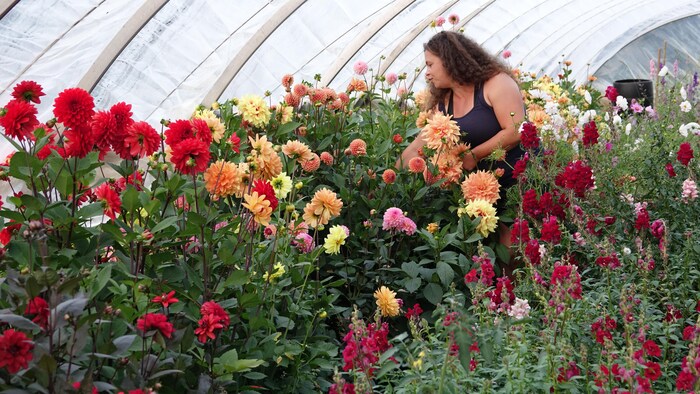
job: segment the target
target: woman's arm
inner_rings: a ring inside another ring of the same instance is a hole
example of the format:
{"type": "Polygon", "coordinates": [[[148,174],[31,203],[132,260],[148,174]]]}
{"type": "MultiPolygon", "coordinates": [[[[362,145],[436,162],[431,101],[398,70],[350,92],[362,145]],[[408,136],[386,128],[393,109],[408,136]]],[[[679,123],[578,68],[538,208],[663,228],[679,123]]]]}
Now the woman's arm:
{"type": "Polygon", "coordinates": [[[463,168],[467,170],[471,170],[476,167],[477,161],[489,156],[495,150],[500,147],[508,151],[520,143],[520,134],[516,128],[523,120],[525,116],[524,109],[524,104],[520,90],[516,82],[508,75],[502,73],[493,77],[486,82],[484,86],[484,97],[487,103],[491,105],[502,129],[490,139],[480,145],[472,148],[473,156],[469,154],[466,155],[463,163],[463,168]]]}
{"type": "Polygon", "coordinates": [[[423,138],[423,134],[422,129],[416,136],[412,142],[406,148],[402,153],[394,166],[398,169],[404,168],[402,169],[408,168],[408,164],[411,159],[419,156],[420,149],[424,147],[426,143],[423,138]]]}

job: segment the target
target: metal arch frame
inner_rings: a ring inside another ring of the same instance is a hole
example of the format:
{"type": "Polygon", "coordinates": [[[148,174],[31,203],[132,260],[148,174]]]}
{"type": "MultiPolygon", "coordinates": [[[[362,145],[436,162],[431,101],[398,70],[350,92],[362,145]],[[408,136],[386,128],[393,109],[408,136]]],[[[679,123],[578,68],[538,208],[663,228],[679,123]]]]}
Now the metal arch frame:
{"type": "Polygon", "coordinates": [[[406,36],[403,37],[389,54],[379,68],[378,75],[383,75],[405,49],[408,44],[414,41],[425,28],[441,14],[458,2],[458,0],[451,0],[444,4],[429,15],[413,28],[409,32],[406,36]]]}
{"type": "Polygon", "coordinates": [[[305,0],[291,0],[283,6],[269,19],[268,23],[264,23],[260,28],[247,42],[236,55],[202,99],[202,103],[210,103],[218,100],[228,86],[248,60],[280,25],[302,5],[307,1],[305,0]]]}
{"type": "Polygon", "coordinates": [[[608,61],[614,57],[618,52],[626,47],[635,40],[657,29],[685,18],[696,16],[700,16],[700,7],[698,9],[690,12],[681,14],[671,19],[665,20],[660,24],[652,24],[645,28],[637,35],[632,39],[612,45],[613,41],[599,50],[592,56],[593,61],[591,63],[591,70],[596,70],[591,72],[593,75],[608,61]],[[610,47],[617,48],[616,52],[607,52],[611,54],[607,56],[601,56],[604,52],[605,49],[610,47]]]}
{"type": "MultiPolygon", "coordinates": [[[[522,30],[518,33],[504,45],[503,45],[502,49],[508,48],[522,33],[536,26],[539,21],[545,18],[539,18],[537,19],[533,19],[533,22],[529,24],[526,28],[522,30]]],[[[567,1],[556,0],[555,3],[559,6],[549,10],[545,15],[545,17],[550,16],[566,6],[577,0],[565,0],[567,1]]],[[[508,25],[505,25],[494,33],[491,37],[484,42],[487,42],[492,39],[502,31],[505,30],[508,25]]],[[[548,0],[544,0],[543,2],[536,6],[531,8],[528,12],[532,11],[536,8],[545,4],[552,3],[548,0]]],[[[520,14],[514,21],[524,16],[524,14],[520,14]]]]}
{"type": "MultiPolygon", "coordinates": [[[[579,23],[565,23],[568,28],[565,32],[570,32],[574,30],[579,26],[588,23],[598,15],[605,14],[609,14],[610,9],[617,6],[622,7],[628,3],[639,3],[635,0],[626,0],[626,2],[610,2],[604,10],[598,10],[588,9],[585,18],[577,17],[579,18],[571,17],[570,21],[576,20],[579,23]]],[[[548,36],[546,40],[542,41],[539,45],[534,46],[534,49],[521,57],[521,62],[527,59],[531,59],[542,52],[542,43],[551,41],[552,36],[548,36]]],[[[574,38],[570,40],[565,44],[558,47],[564,49],[570,46],[574,42],[582,35],[572,35],[574,38]]],[[[554,57],[548,59],[547,64],[549,64],[556,58],[554,57]]],[[[562,54],[560,53],[555,56],[559,58],[562,54]]]]}
{"type": "Polygon", "coordinates": [[[2,19],[18,2],[19,4],[19,0],[0,0],[0,19],[2,19]]]}
{"type": "MultiPolygon", "coordinates": [[[[700,15],[700,6],[696,5],[693,11],[693,2],[687,2],[682,6],[689,6],[689,10],[680,12],[671,18],[662,20],[656,23],[647,23],[648,19],[642,19],[638,22],[628,27],[627,31],[635,27],[641,27],[640,31],[633,36],[628,36],[624,34],[620,34],[616,39],[623,37],[626,39],[617,42],[613,39],[606,45],[601,47],[596,51],[592,52],[589,58],[590,69],[597,71],[604,62],[611,58],[622,48],[632,41],[649,32],[657,28],[668,24],[692,15],[700,15]],[[612,48],[617,50],[611,51],[605,51],[606,48],[612,48]],[[610,55],[604,57],[600,56],[606,52],[610,55]],[[594,65],[593,61],[597,62],[594,65]]],[[[672,13],[679,7],[675,5],[666,9],[666,13],[672,13]]],[[[583,44],[579,43],[572,50],[572,54],[583,44]]],[[[579,70],[574,75],[574,77],[580,77],[581,71],[579,70]]]]}
{"type": "MultiPolygon", "coordinates": [[[[478,8],[473,11],[459,22],[455,27],[458,30],[462,28],[470,21],[494,3],[497,0],[489,0],[478,8]]],[[[410,90],[412,89],[413,85],[418,77],[422,73],[425,68],[425,64],[423,64],[418,72],[415,73],[413,78],[409,84],[407,85],[407,89],[410,90]]]]}
{"type": "Polygon", "coordinates": [[[340,71],[361,48],[373,37],[380,31],[383,26],[393,19],[402,11],[417,0],[401,0],[396,2],[381,15],[374,20],[367,29],[347,46],[332,65],[322,75],[321,86],[328,86],[337,76],[340,71]]]}
{"type": "Polygon", "coordinates": [[[98,4],[93,7],[81,17],[77,20],[66,30],[56,38],[48,45],[36,56],[29,62],[25,66],[15,77],[4,89],[0,91],[0,95],[4,93],[17,83],[17,82],[37,60],[41,58],[45,54],[69,32],[84,19],[92,13],[103,4],[107,0],[100,0],[99,4],[98,4]]]}
{"type": "Polygon", "coordinates": [[[117,33],[103,50],[83,76],[77,86],[91,92],[108,69],[131,41],[153,16],[160,11],[169,0],[148,0],[139,8],[117,33]]]}

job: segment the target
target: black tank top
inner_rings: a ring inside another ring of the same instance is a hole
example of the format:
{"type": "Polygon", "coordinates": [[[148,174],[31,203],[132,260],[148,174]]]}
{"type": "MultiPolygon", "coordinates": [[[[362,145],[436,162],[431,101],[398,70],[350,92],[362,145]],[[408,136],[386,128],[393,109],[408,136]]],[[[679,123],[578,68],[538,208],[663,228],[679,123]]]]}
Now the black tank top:
{"type": "MultiPolygon", "coordinates": [[[[502,128],[497,118],[493,109],[485,100],[482,86],[475,86],[474,93],[474,107],[465,115],[458,118],[453,118],[460,127],[462,142],[468,144],[473,148],[485,142],[497,134],[502,128]]],[[[512,177],[512,168],[515,164],[524,154],[523,148],[519,145],[506,152],[506,156],[505,161],[493,161],[482,159],[477,164],[477,169],[484,170],[494,170],[501,167],[504,171],[504,174],[499,180],[503,188],[513,185],[515,181],[512,177]]],[[[445,109],[444,103],[438,103],[438,109],[442,112],[454,116],[453,103],[453,92],[451,92],[448,107],[449,108],[445,109]]]]}

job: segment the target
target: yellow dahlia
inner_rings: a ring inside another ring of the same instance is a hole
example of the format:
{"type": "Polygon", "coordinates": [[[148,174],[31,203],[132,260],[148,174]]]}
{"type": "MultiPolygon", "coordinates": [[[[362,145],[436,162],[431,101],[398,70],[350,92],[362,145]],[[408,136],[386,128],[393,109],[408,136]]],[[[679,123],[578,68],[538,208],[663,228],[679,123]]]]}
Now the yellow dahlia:
{"type": "Polygon", "coordinates": [[[266,195],[260,195],[256,192],[252,192],[252,194],[245,194],[244,197],[245,202],[241,204],[252,213],[254,221],[258,223],[262,226],[266,226],[269,225],[269,221],[273,210],[270,205],[270,201],[266,199],[266,195]]]}
{"type": "Polygon", "coordinates": [[[316,228],[320,225],[326,225],[332,217],[335,217],[339,215],[343,205],[342,201],[338,199],[335,193],[325,188],[322,188],[316,192],[311,201],[305,206],[304,211],[303,218],[305,222],[310,227],[316,228]]]}
{"type": "Polygon", "coordinates": [[[487,237],[489,233],[495,232],[499,218],[496,215],[496,210],[491,203],[485,200],[479,199],[469,202],[464,211],[472,217],[482,217],[476,229],[483,237],[487,237]]]}
{"type": "Polygon", "coordinates": [[[499,193],[500,185],[493,173],[489,171],[483,171],[479,171],[473,172],[462,182],[461,187],[464,198],[467,203],[477,199],[481,199],[486,201],[491,204],[494,204],[500,197],[499,193]]]}
{"type": "Polygon", "coordinates": [[[341,245],[344,245],[347,238],[347,234],[343,226],[335,225],[330,229],[328,234],[324,242],[324,249],[327,254],[339,254],[341,245]]]}
{"type": "Polygon", "coordinates": [[[291,106],[283,105],[279,110],[278,112],[277,112],[280,117],[279,121],[281,125],[282,124],[285,124],[290,122],[293,118],[293,116],[294,112],[292,107],[291,106]]]}
{"type": "Polygon", "coordinates": [[[398,315],[400,311],[399,303],[396,297],[396,293],[384,286],[382,286],[377,290],[375,291],[374,296],[376,300],[376,304],[383,317],[393,317],[398,315]]]}
{"type": "Polygon", "coordinates": [[[262,128],[266,126],[270,120],[271,114],[269,107],[261,97],[251,95],[247,95],[238,100],[238,110],[241,115],[243,120],[258,128],[262,128]]]}

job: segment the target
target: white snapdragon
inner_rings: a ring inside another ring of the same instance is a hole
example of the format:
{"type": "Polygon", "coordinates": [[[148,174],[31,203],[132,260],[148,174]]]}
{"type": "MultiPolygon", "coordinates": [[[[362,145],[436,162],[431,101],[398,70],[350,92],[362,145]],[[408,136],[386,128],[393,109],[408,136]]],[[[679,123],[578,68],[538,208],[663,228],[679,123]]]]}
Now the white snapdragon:
{"type": "Polygon", "coordinates": [[[680,92],[681,97],[683,100],[687,100],[687,93],[684,87],[681,87],[680,92]]]}
{"type": "Polygon", "coordinates": [[[592,98],[590,92],[587,90],[585,90],[584,93],[584,98],[587,103],[590,104],[592,103],[592,98]]]}
{"type": "Polygon", "coordinates": [[[624,111],[628,109],[629,107],[628,102],[626,98],[620,95],[618,95],[616,99],[616,103],[615,105],[624,111]]]}
{"type": "Polygon", "coordinates": [[[667,75],[669,72],[669,71],[668,67],[664,65],[661,69],[658,74],[659,77],[663,77],[667,75]]]}
{"type": "Polygon", "coordinates": [[[594,110],[588,110],[584,112],[579,116],[578,124],[581,126],[589,122],[595,118],[597,114],[598,113],[594,110]]]}
{"type": "Polygon", "coordinates": [[[509,312],[508,310],[508,315],[516,320],[520,320],[529,316],[529,313],[531,309],[529,305],[528,300],[522,299],[516,297],[515,303],[511,306],[509,312]]]}
{"type": "Polygon", "coordinates": [[[692,132],[693,134],[700,135],[700,124],[699,124],[695,122],[691,122],[680,126],[679,129],[680,134],[684,137],[688,136],[689,132],[692,132]]]}
{"type": "Polygon", "coordinates": [[[689,101],[686,100],[680,103],[680,110],[685,113],[690,112],[690,111],[692,108],[692,107],[689,101]]]}

